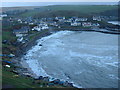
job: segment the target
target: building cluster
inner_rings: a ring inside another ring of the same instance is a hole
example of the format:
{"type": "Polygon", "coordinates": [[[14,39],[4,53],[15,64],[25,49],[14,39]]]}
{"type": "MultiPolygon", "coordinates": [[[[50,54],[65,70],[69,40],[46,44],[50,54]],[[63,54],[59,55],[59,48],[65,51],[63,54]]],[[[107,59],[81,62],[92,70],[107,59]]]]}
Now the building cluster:
{"type": "MultiPolygon", "coordinates": [[[[62,29],[61,27],[63,27],[63,28],[68,26],[73,27],[77,27],[75,26],[82,27],[98,27],[101,25],[98,23],[92,23],[92,22],[87,19],[89,18],[81,17],[70,17],[72,18],[61,17],[47,18],[35,19],[31,17],[26,17],[28,18],[9,18],[9,21],[13,23],[14,22],[16,22],[22,24],[26,24],[26,26],[23,26],[19,29],[17,29],[13,30],[13,32],[16,36],[17,37],[19,38],[17,39],[19,42],[23,42],[23,43],[25,42],[23,37],[27,36],[29,33],[27,32],[32,31],[40,31],[48,29],[51,27],[61,28],[62,29]],[[34,26],[33,28],[28,27],[31,25],[35,25],[34,26]]],[[[103,19],[99,18],[101,17],[93,16],[92,20],[95,21],[100,21],[103,19]]],[[[7,17],[6,14],[5,17],[7,17]]]]}
{"type": "Polygon", "coordinates": [[[24,26],[19,29],[17,29],[13,30],[13,32],[16,36],[17,37],[17,41],[20,42],[25,43],[25,41],[23,37],[27,36],[29,31],[30,31],[30,27],[28,26],[24,26]]]}
{"type": "Polygon", "coordinates": [[[48,24],[44,23],[39,23],[41,24],[37,24],[39,25],[34,27],[33,26],[32,31],[37,30],[35,31],[40,31],[45,29],[49,29],[48,24]]]}
{"type": "MultiPolygon", "coordinates": [[[[92,23],[92,22],[87,19],[89,18],[82,18],[74,17],[67,19],[64,17],[56,17],[55,19],[59,21],[60,22],[68,23],[70,26],[76,26],[87,27],[96,26],[100,26],[99,23],[92,23]]],[[[93,16],[92,20],[95,21],[101,21],[101,18],[99,17],[95,17],[93,16]]]]}
{"type": "MultiPolygon", "coordinates": [[[[26,37],[29,33],[29,31],[40,31],[48,29],[51,27],[61,28],[61,29],[65,27],[65,28],[70,27],[68,28],[73,27],[77,27],[75,26],[80,27],[99,27],[100,25],[101,24],[97,23],[103,19],[99,16],[94,16],[93,15],[92,20],[87,19],[89,18],[81,17],[71,17],[69,18],[65,17],[61,17],[57,16],[59,17],[46,18],[36,19],[32,17],[23,18],[19,18],[17,17],[13,18],[9,17],[8,20],[8,22],[10,22],[14,24],[15,25],[16,23],[20,24],[24,24],[27,26],[23,26],[19,29],[17,29],[13,30],[13,33],[19,38],[17,39],[19,42],[23,42],[23,43],[25,42],[23,37],[26,37]],[[32,25],[35,26],[31,28],[28,26],[32,25]],[[93,21],[97,21],[95,22],[93,24],[93,21]]],[[[1,15],[0,17],[7,17],[7,15],[1,15]]]]}
{"type": "MultiPolygon", "coordinates": [[[[22,23],[30,25],[39,25],[35,27],[31,30],[35,30],[39,31],[45,28],[45,29],[49,27],[47,26],[57,26],[58,27],[62,25],[62,24],[66,25],[75,26],[79,26],[88,27],[95,26],[99,26],[99,23],[93,23],[89,20],[87,19],[89,18],[86,18],[82,17],[84,18],[75,17],[67,18],[66,20],[66,17],[62,17],[48,18],[34,19],[30,17],[29,18],[23,19],[18,19],[16,20],[20,23],[22,23]]],[[[101,21],[102,19],[101,20],[100,16],[93,16],[92,19],[92,21],[101,21]]]]}

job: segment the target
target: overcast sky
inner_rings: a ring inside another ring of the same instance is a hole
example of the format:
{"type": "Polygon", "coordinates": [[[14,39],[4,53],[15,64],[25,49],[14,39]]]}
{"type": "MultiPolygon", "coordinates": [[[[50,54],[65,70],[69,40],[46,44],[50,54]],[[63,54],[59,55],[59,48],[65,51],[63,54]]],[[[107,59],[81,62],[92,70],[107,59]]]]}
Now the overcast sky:
{"type": "Polygon", "coordinates": [[[0,0],[3,2],[118,2],[120,0],[0,0]]]}
{"type": "Polygon", "coordinates": [[[116,3],[120,0],[2,0],[2,5],[0,5],[1,8],[1,6],[4,7],[10,7],[25,6],[41,6],[56,5],[69,5],[69,4],[73,5],[71,4],[76,5],[80,5],[78,4],[82,5],[83,4],[92,5],[90,4],[95,5],[100,5],[98,4],[102,5],[100,4],[105,5],[109,5],[118,4],[116,3]],[[90,3],[82,3],[84,2],[92,2],[90,3]],[[99,2],[100,3],[95,3],[95,2],[99,2]]]}

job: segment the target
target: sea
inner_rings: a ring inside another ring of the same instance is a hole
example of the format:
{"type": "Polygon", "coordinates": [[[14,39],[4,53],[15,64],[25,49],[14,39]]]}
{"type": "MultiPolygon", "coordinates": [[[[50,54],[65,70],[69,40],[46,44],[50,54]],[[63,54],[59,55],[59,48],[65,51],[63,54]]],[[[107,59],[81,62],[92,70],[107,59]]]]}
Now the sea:
{"type": "Polygon", "coordinates": [[[42,38],[38,40],[37,41],[37,45],[34,46],[29,50],[27,52],[22,58],[22,62],[29,64],[27,65],[29,66],[23,66],[27,68],[29,67],[36,77],[43,76],[49,76],[49,77],[58,79],[71,82],[73,83],[75,87],[88,88],[117,88],[118,86],[118,80],[120,80],[118,76],[118,63],[119,65],[118,56],[118,35],[111,34],[107,34],[96,32],[92,32],[66,31],[60,31],[58,32],[53,34],[42,38]]]}
{"type": "Polygon", "coordinates": [[[120,21],[109,21],[107,22],[115,25],[120,25],[120,21]]]}

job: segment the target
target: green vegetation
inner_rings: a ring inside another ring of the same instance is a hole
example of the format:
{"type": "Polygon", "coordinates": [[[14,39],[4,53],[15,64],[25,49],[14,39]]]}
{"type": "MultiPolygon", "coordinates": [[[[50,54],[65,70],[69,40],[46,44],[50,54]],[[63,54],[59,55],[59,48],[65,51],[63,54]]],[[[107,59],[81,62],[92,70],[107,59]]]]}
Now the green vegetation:
{"type": "Polygon", "coordinates": [[[14,53],[14,51],[18,48],[11,44],[15,42],[17,38],[13,35],[11,31],[3,31],[2,34],[2,40],[7,40],[6,43],[2,43],[2,47],[3,49],[2,53],[11,54],[9,53],[14,53]]]}
{"type": "Polygon", "coordinates": [[[7,87],[8,86],[12,88],[40,88],[41,84],[42,86],[42,88],[66,88],[63,86],[59,85],[55,85],[48,87],[46,86],[49,82],[41,80],[35,80],[31,77],[23,76],[18,75],[10,71],[14,70],[14,66],[10,65],[12,66],[9,68],[3,66],[2,69],[2,83],[4,87],[7,87]]]}
{"type": "Polygon", "coordinates": [[[100,22],[100,27],[103,28],[107,28],[105,27],[112,28],[118,28],[118,26],[116,25],[114,25],[110,23],[108,23],[104,21],[100,21],[99,24],[100,22]]]}
{"type": "Polygon", "coordinates": [[[35,11],[31,10],[32,11],[26,12],[20,15],[22,17],[24,17],[33,16],[39,12],[35,11]]]}
{"type": "Polygon", "coordinates": [[[3,85],[9,85],[14,88],[31,88],[40,87],[38,85],[36,86],[32,84],[32,79],[28,78],[20,77],[22,76],[15,77],[16,74],[13,73],[5,70],[5,68],[3,68],[2,73],[3,73],[2,77],[3,85]]]}
{"type": "Polygon", "coordinates": [[[36,37],[41,35],[47,32],[48,32],[48,30],[44,30],[40,32],[34,31],[29,32],[33,34],[29,36],[29,39],[32,40],[36,37]]]}
{"type": "MultiPolygon", "coordinates": [[[[118,6],[116,5],[55,5],[51,6],[38,7],[34,7],[32,8],[35,10],[30,10],[21,14],[15,16],[27,17],[31,16],[40,17],[46,17],[53,16],[62,15],[67,16],[67,15],[69,16],[81,14],[85,15],[88,14],[86,15],[93,14],[97,14],[101,13],[105,11],[116,10],[118,9],[118,6]],[[33,8],[38,8],[36,9],[33,8]],[[63,12],[64,10],[64,14],[63,12]]],[[[26,9],[31,8],[33,7],[27,7],[26,8],[26,9]]],[[[25,7],[23,8],[25,9],[25,7]]]]}
{"type": "Polygon", "coordinates": [[[2,39],[4,40],[15,41],[16,39],[17,38],[13,35],[12,31],[2,31],[2,39]]]}
{"type": "MultiPolygon", "coordinates": [[[[2,47],[3,49],[2,53],[5,54],[15,53],[15,52],[17,48],[18,47],[16,47],[13,45],[12,44],[13,42],[14,44],[17,38],[12,34],[12,31],[3,31],[2,34],[2,39],[3,41],[6,40],[6,43],[2,43],[2,47]]],[[[2,58],[5,59],[7,58],[2,58]]]]}
{"type": "Polygon", "coordinates": [[[115,9],[118,7],[114,5],[57,5],[55,6],[47,6],[46,9],[49,9],[53,11],[64,10],[78,11],[79,12],[88,14],[91,13],[98,13],[108,10],[115,9]]]}
{"type": "Polygon", "coordinates": [[[39,84],[35,84],[31,83],[35,80],[33,78],[29,77],[21,76],[16,74],[10,71],[14,70],[14,66],[10,65],[13,66],[11,68],[3,67],[2,71],[3,75],[2,74],[3,85],[6,86],[8,85],[14,88],[38,88],[39,86],[39,84]]]}

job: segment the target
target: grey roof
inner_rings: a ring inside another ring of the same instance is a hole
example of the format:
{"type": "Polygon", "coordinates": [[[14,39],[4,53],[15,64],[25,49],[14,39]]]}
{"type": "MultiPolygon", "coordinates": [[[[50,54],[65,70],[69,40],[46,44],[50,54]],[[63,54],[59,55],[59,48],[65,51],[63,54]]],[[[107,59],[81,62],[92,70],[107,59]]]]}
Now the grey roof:
{"type": "Polygon", "coordinates": [[[13,30],[13,34],[14,33],[20,32],[23,33],[27,32],[31,29],[27,26],[23,26],[25,27],[20,27],[22,28],[18,29],[13,30]]]}

